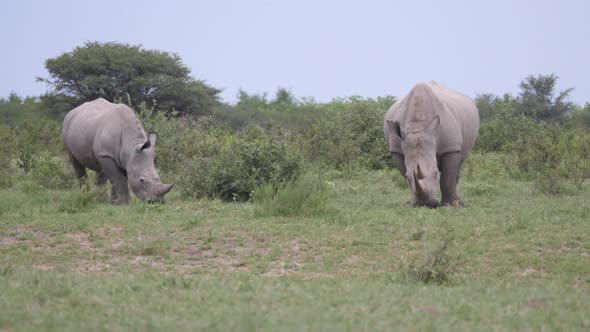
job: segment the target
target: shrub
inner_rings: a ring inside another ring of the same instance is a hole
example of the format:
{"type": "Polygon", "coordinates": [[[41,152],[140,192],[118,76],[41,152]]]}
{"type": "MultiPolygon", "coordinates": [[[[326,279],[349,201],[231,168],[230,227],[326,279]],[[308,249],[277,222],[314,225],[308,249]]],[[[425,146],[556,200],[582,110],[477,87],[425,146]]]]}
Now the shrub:
{"type": "Polygon", "coordinates": [[[460,261],[460,257],[451,257],[448,253],[448,240],[443,240],[441,244],[429,250],[424,251],[423,260],[417,262],[413,261],[408,263],[402,263],[401,272],[402,281],[417,282],[428,284],[433,283],[438,285],[447,284],[452,284],[456,282],[456,275],[460,261]]]}
{"type": "Polygon", "coordinates": [[[53,156],[49,151],[44,151],[31,157],[29,168],[25,175],[38,185],[50,189],[68,189],[73,187],[77,181],[72,168],[71,164],[67,161],[65,156],[59,157],[53,156]]]}
{"type": "Polygon", "coordinates": [[[48,151],[55,155],[60,154],[63,149],[63,144],[61,134],[61,124],[55,121],[44,118],[33,121],[26,120],[21,127],[12,128],[12,134],[15,138],[14,144],[16,153],[17,163],[20,168],[26,171],[30,170],[34,157],[41,151],[48,151]]]}
{"type": "Polygon", "coordinates": [[[383,138],[383,118],[386,111],[393,99],[375,101],[370,99],[351,98],[340,105],[336,100],[324,107],[330,109],[337,106],[336,110],[327,111],[316,116],[308,118],[306,128],[301,132],[302,145],[305,149],[308,159],[319,162],[330,167],[348,171],[358,167],[373,169],[382,169],[393,165],[392,161],[383,138]]]}
{"type": "Polygon", "coordinates": [[[278,186],[268,183],[258,187],[254,192],[253,197],[253,201],[255,205],[255,214],[258,216],[296,216],[294,215],[309,216],[326,215],[335,211],[328,207],[329,189],[327,185],[319,182],[317,178],[307,176],[298,180],[292,181],[278,186]]]}
{"type": "Polygon", "coordinates": [[[240,201],[248,200],[256,187],[266,183],[277,185],[293,180],[300,175],[302,167],[300,155],[291,142],[290,136],[278,130],[256,128],[252,128],[244,132],[235,134],[220,130],[201,131],[195,144],[194,155],[188,156],[183,165],[180,182],[183,186],[182,190],[186,196],[199,198],[204,197],[240,201]]]}

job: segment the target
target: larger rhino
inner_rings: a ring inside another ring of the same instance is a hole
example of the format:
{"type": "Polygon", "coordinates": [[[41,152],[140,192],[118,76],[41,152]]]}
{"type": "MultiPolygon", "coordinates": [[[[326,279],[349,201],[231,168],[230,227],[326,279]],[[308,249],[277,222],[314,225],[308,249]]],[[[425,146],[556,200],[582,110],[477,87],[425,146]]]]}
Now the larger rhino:
{"type": "Polygon", "coordinates": [[[76,176],[82,180],[86,178],[86,167],[97,172],[97,186],[105,185],[108,178],[112,185],[111,200],[113,204],[129,204],[129,186],[137,197],[147,202],[159,202],[163,200],[164,195],[171,190],[174,184],[163,184],[154,166],[155,148],[158,137],[155,133],[146,134],[135,114],[129,107],[123,104],[113,104],[104,99],[100,98],[93,101],[85,103],[67,113],[64,120],[63,129],[63,135],[64,143],[74,169],[76,176]]]}
{"type": "Polygon", "coordinates": [[[459,178],[461,166],[474,145],[478,134],[479,126],[478,110],[472,100],[464,95],[433,82],[417,84],[409,93],[391,106],[384,118],[384,134],[396,166],[406,179],[411,191],[411,203],[418,206],[436,207],[440,205],[464,205],[457,193],[456,188],[459,178]],[[440,204],[436,197],[436,189],[439,182],[442,196],[440,204]]]}

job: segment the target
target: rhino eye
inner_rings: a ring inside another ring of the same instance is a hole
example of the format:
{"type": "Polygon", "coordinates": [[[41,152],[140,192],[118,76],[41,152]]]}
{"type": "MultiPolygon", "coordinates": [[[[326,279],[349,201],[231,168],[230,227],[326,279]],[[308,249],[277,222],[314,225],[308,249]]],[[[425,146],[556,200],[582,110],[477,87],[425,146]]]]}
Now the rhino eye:
{"type": "Polygon", "coordinates": [[[145,183],[146,181],[144,177],[140,177],[139,180],[141,183],[145,183]]]}

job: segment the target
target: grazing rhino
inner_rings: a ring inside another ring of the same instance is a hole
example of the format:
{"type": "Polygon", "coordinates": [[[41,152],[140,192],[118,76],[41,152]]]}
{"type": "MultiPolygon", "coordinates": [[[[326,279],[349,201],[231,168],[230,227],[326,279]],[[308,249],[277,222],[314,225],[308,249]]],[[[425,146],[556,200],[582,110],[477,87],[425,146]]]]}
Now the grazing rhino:
{"type": "Polygon", "coordinates": [[[440,202],[436,199],[436,188],[439,181],[442,198],[440,204],[464,206],[456,191],[461,166],[475,143],[479,128],[479,117],[477,108],[471,99],[455,91],[446,88],[434,82],[417,84],[408,94],[393,104],[386,114],[384,120],[384,130],[385,138],[397,168],[406,179],[411,191],[411,203],[418,206],[438,207],[440,202]]]}
{"type": "Polygon", "coordinates": [[[154,166],[155,148],[158,137],[155,133],[146,134],[135,114],[130,108],[122,104],[112,104],[104,99],[100,98],[93,101],[85,103],[67,113],[64,120],[63,129],[63,137],[65,146],[77,177],[84,182],[87,176],[85,167],[97,172],[96,184],[100,186],[104,185],[107,179],[112,183],[111,200],[113,204],[129,204],[129,186],[137,197],[147,202],[162,202],[165,194],[171,190],[173,184],[163,184],[154,166]]]}

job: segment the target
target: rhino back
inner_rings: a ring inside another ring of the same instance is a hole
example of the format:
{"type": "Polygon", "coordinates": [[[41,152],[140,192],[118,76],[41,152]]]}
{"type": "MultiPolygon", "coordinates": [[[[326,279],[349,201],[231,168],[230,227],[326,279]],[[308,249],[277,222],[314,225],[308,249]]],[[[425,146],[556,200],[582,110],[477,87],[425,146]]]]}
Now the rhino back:
{"type": "Polygon", "coordinates": [[[468,97],[458,92],[439,85],[435,83],[431,83],[435,95],[444,106],[444,110],[448,117],[447,119],[451,119],[454,121],[441,121],[441,125],[438,131],[438,153],[461,151],[463,160],[464,160],[475,144],[479,129],[479,116],[477,108],[473,101],[468,97]],[[460,136],[460,142],[453,139],[460,136]]]}
{"type": "Polygon", "coordinates": [[[396,102],[386,113],[384,121],[384,129],[385,137],[389,144],[391,152],[402,153],[400,139],[389,132],[387,121],[399,122],[402,130],[422,129],[427,127],[438,114],[440,119],[440,125],[437,131],[437,154],[456,151],[462,151],[463,158],[468,154],[475,142],[479,126],[479,121],[477,109],[471,99],[457,92],[444,87],[434,82],[417,84],[408,94],[396,102]]]}
{"type": "Polygon", "coordinates": [[[94,101],[86,103],[74,109],[67,114],[64,120],[63,133],[64,143],[67,151],[83,165],[98,172],[101,169],[97,159],[98,156],[108,156],[117,162],[118,166],[125,170],[125,163],[122,157],[131,142],[136,141],[146,142],[147,137],[138,120],[130,108],[122,104],[113,104],[100,98],[94,101]]]}

